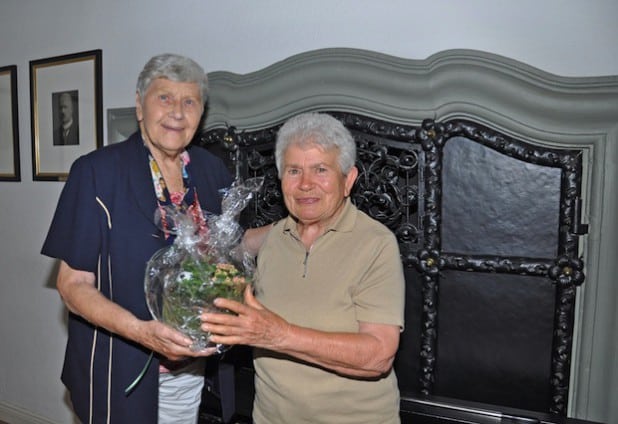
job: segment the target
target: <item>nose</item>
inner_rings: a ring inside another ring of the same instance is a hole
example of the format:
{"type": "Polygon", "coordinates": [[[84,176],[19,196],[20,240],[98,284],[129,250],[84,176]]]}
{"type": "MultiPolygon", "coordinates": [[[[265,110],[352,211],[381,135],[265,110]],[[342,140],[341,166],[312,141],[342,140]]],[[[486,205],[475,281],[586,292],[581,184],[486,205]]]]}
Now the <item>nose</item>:
{"type": "Polygon", "coordinates": [[[299,186],[301,190],[308,190],[312,188],[313,182],[311,177],[310,172],[302,172],[302,174],[300,178],[299,186]]]}
{"type": "Polygon", "coordinates": [[[170,109],[170,116],[174,117],[176,119],[181,119],[184,115],[184,109],[182,101],[177,100],[172,102],[170,109]]]}

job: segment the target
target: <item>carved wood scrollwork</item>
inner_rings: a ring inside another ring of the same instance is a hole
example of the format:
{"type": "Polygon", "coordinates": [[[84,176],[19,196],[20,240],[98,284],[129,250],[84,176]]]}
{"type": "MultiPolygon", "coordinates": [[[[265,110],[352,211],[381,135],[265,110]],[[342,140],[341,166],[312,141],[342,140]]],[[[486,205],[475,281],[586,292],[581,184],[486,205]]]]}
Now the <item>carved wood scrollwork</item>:
{"type": "MultiPolygon", "coordinates": [[[[579,222],[579,216],[582,156],[578,150],[562,150],[536,146],[517,140],[473,122],[462,120],[439,122],[427,120],[417,127],[386,122],[350,113],[334,112],[333,116],[341,120],[357,140],[359,176],[351,195],[353,201],[359,208],[391,229],[399,241],[403,264],[416,270],[420,276],[422,288],[422,310],[420,340],[420,393],[433,395],[437,360],[438,309],[441,272],[445,270],[539,276],[548,278],[555,286],[554,332],[551,365],[551,398],[549,412],[566,415],[574,315],[575,287],[584,282],[583,263],[578,256],[578,236],[587,230],[579,222]],[[455,137],[463,137],[500,153],[528,163],[561,169],[558,246],[556,258],[531,258],[503,255],[475,255],[443,251],[441,239],[442,211],[442,171],[444,146],[455,137]]],[[[247,222],[254,226],[263,225],[286,215],[274,162],[274,143],[278,126],[256,131],[237,131],[233,128],[212,130],[202,135],[201,143],[206,145],[221,144],[229,153],[237,174],[242,177],[265,176],[265,185],[246,213],[247,222]]]]}

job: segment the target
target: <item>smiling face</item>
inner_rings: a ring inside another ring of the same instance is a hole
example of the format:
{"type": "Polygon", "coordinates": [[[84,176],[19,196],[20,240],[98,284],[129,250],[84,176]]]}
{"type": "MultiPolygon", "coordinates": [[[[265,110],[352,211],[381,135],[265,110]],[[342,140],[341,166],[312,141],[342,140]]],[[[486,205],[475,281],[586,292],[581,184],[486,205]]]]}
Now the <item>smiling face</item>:
{"type": "Polygon", "coordinates": [[[290,214],[297,219],[300,225],[311,225],[316,224],[322,227],[328,226],[339,215],[345,203],[345,199],[349,194],[357,175],[357,170],[354,166],[346,176],[342,172],[338,160],[339,153],[337,149],[326,150],[314,144],[302,145],[291,143],[283,155],[283,171],[281,179],[281,185],[285,203],[290,214]]]}
{"type": "Polygon", "coordinates": [[[163,78],[159,78],[152,81],[143,99],[136,95],[136,113],[143,139],[155,157],[160,154],[171,157],[179,155],[191,141],[198,127],[204,109],[202,104],[200,86],[196,83],[176,82],[163,78]]]}

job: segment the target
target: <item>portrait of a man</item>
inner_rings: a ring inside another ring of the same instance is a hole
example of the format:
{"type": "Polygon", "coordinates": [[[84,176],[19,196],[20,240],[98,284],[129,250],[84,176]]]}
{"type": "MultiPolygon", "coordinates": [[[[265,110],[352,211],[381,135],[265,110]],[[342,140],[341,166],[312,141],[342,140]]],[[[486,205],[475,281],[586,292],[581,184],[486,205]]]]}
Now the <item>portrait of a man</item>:
{"type": "Polygon", "coordinates": [[[53,139],[53,145],[79,145],[79,130],[78,107],[78,90],[71,91],[67,91],[52,93],[54,130],[53,139]]]}

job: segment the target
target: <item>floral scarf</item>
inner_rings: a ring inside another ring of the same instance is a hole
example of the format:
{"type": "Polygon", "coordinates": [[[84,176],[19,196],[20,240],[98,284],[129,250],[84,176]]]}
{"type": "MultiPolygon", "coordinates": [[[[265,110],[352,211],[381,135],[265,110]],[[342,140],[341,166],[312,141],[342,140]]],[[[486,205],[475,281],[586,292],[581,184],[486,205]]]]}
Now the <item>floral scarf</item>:
{"type": "Polygon", "coordinates": [[[196,188],[192,184],[190,175],[188,171],[188,165],[190,162],[190,157],[187,151],[181,153],[180,158],[182,165],[183,191],[170,193],[156,161],[153,156],[149,153],[149,162],[153,184],[158,203],[158,207],[161,215],[161,221],[165,237],[169,243],[173,243],[174,237],[168,230],[168,223],[165,217],[165,206],[173,206],[179,208],[186,208],[188,213],[191,214],[199,229],[199,233],[202,234],[206,231],[206,222],[200,205],[196,188]]]}

